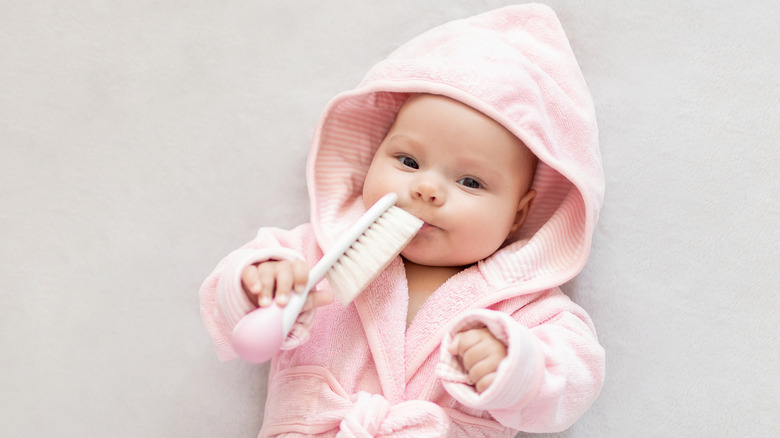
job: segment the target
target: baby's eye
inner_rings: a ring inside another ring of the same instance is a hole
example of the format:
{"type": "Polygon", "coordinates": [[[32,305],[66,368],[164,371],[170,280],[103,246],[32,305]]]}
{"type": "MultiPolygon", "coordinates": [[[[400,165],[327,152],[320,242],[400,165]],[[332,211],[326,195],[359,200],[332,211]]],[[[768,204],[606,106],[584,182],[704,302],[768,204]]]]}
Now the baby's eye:
{"type": "Polygon", "coordinates": [[[405,166],[408,167],[415,169],[419,169],[419,165],[416,160],[408,156],[402,156],[398,157],[399,161],[405,166]]]}
{"type": "Polygon", "coordinates": [[[481,183],[473,178],[467,177],[463,177],[465,178],[462,178],[457,182],[469,188],[476,189],[478,189],[482,187],[481,183]]]}

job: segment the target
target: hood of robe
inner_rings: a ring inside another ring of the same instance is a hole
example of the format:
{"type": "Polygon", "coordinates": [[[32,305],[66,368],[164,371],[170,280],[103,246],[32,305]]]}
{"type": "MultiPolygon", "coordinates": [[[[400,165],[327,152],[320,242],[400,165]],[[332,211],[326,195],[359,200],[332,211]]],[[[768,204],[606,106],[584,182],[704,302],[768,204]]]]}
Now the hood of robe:
{"type": "Polygon", "coordinates": [[[319,243],[325,251],[341,233],[365,211],[362,199],[362,185],[373,156],[406,99],[413,93],[426,93],[447,96],[480,111],[498,122],[520,139],[539,159],[532,187],[538,192],[526,221],[512,241],[480,264],[480,268],[498,285],[525,282],[537,290],[562,284],[576,275],[586,263],[604,192],[604,180],[599,150],[595,112],[587,86],[559,20],[550,8],[536,3],[506,7],[439,26],[412,39],[373,67],[355,89],[339,94],[327,105],[316,130],[307,166],[307,177],[311,206],[312,223],[319,243]]]}

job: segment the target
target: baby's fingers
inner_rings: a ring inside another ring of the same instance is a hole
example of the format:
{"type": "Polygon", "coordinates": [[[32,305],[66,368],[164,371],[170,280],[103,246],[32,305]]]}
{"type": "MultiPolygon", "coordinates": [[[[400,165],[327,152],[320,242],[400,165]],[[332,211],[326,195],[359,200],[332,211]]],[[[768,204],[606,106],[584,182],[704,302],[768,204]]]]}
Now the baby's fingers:
{"type": "Polygon", "coordinates": [[[258,296],[260,293],[262,288],[257,271],[257,266],[253,265],[245,268],[242,272],[241,278],[242,280],[242,285],[245,293],[252,303],[256,305],[258,304],[258,296]]]}
{"type": "Polygon", "coordinates": [[[281,306],[287,305],[290,300],[290,294],[294,291],[301,294],[305,289],[308,278],[308,264],[303,260],[295,260],[288,262],[281,262],[276,265],[276,286],[275,295],[276,303],[281,306]]]}
{"type": "Polygon", "coordinates": [[[331,291],[324,290],[320,291],[314,291],[310,292],[302,309],[302,311],[307,311],[312,309],[318,307],[330,304],[334,301],[335,297],[331,291]]]}
{"type": "Polygon", "coordinates": [[[261,307],[270,306],[276,298],[277,305],[284,306],[289,302],[291,291],[304,292],[308,278],[308,265],[303,259],[293,261],[268,261],[246,267],[242,272],[241,277],[243,289],[251,301],[261,307]]]}
{"type": "Polygon", "coordinates": [[[475,382],[475,386],[478,392],[481,392],[489,386],[489,382],[492,382],[494,376],[497,370],[498,363],[488,357],[473,364],[467,368],[467,372],[472,382],[475,382]],[[489,376],[490,378],[486,381],[489,376]]]}
{"type": "Polygon", "coordinates": [[[448,351],[452,354],[458,356],[462,365],[472,382],[475,382],[475,389],[480,393],[487,389],[494,380],[498,366],[506,355],[506,346],[492,335],[487,329],[482,328],[464,331],[454,335],[448,351]]]}
{"type": "Polygon", "coordinates": [[[478,330],[468,330],[466,331],[457,333],[453,337],[449,348],[449,352],[454,355],[463,356],[470,350],[480,342],[482,338],[478,330]]]}
{"type": "Polygon", "coordinates": [[[275,293],[278,288],[278,282],[277,263],[270,262],[266,262],[257,266],[257,274],[261,287],[260,292],[258,295],[258,305],[261,307],[266,307],[272,304],[275,293]]]}
{"type": "Polygon", "coordinates": [[[303,293],[308,282],[309,268],[308,264],[306,261],[298,259],[298,260],[293,261],[292,269],[293,281],[293,287],[296,293],[303,293]]]}
{"type": "Polygon", "coordinates": [[[497,373],[493,372],[482,377],[476,381],[475,386],[476,391],[481,394],[483,392],[488,389],[495,379],[497,373]]]}

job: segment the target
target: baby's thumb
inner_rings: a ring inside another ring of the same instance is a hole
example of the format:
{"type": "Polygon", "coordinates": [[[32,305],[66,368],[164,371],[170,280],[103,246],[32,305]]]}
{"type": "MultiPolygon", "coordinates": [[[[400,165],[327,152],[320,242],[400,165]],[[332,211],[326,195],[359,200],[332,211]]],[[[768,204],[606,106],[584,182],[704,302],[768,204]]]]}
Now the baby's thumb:
{"type": "Polygon", "coordinates": [[[332,291],[324,290],[320,291],[314,290],[308,295],[302,311],[310,310],[314,308],[319,307],[330,304],[335,300],[335,296],[332,291]]]}
{"type": "Polygon", "coordinates": [[[460,332],[452,337],[452,339],[448,348],[448,352],[452,355],[455,355],[453,356],[459,355],[460,332]]]}

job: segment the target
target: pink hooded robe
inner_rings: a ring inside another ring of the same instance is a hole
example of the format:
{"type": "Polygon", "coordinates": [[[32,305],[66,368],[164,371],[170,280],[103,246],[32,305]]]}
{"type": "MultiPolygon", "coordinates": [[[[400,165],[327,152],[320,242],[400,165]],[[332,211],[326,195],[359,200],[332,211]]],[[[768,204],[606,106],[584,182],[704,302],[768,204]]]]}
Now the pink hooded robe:
{"type": "Polygon", "coordinates": [[[407,329],[408,293],[403,263],[399,257],[348,307],[335,303],[302,315],[283,348],[272,360],[261,436],[493,436],[513,436],[517,431],[550,432],[566,429],[592,404],[601,389],[605,357],[587,313],[560,292],[559,286],[574,277],[585,265],[604,192],[594,109],[584,80],[556,15],[546,6],[531,4],[503,8],[464,20],[453,21],[416,37],[374,67],[356,89],[337,96],[328,106],[317,128],[307,170],[312,216],[311,222],[290,231],[263,228],[254,240],[224,259],[200,289],[202,318],[222,361],[235,357],[230,337],[234,324],[253,307],[240,289],[241,268],[261,260],[303,257],[312,266],[345,228],[365,211],[361,197],[363,181],[374,153],[409,93],[441,94],[462,102],[493,118],[522,140],[540,159],[533,185],[538,193],[527,220],[512,243],[451,278],[424,303],[407,329]],[[492,386],[479,395],[458,363],[446,351],[453,334],[474,326],[485,326],[509,347],[492,386]]]}

